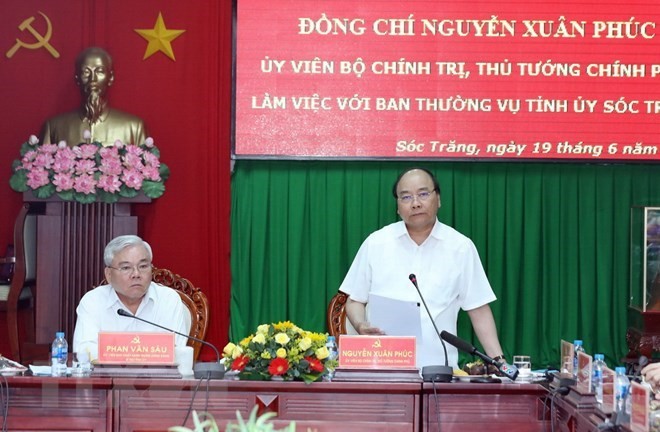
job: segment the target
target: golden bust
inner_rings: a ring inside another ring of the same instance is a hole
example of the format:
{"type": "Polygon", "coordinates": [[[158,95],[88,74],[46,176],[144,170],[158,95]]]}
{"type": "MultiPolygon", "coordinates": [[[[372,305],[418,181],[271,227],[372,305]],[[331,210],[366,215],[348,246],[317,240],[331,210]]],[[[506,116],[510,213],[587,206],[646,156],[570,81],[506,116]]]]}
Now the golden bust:
{"type": "Polygon", "coordinates": [[[105,146],[110,146],[117,140],[121,140],[125,144],[143,144],[146,138],[146,133],[144,122],[138,117],[109,107],[108,103],[107,92],[114,80],[114,74],[111,56],[104,49],[97,47],[92,47],[84,50],[78,55],[75,64],[75,72],[74,79],[80,89],[82,97],[82,106],[77,110],[56,116],[46,121],[41,134],[43,144],[57,143],[63,140],[70,146],[80,144],[83,140],[83,131],[88,130],[91,134],[91,142],[99,142],[105,146]]]}

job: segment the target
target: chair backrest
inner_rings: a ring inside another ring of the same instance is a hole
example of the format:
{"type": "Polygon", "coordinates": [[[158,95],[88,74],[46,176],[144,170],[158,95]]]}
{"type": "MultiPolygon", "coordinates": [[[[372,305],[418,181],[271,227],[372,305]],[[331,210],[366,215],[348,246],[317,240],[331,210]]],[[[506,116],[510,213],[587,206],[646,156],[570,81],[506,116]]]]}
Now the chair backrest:
{"type": "Polygon", "coordinates": [[[30,215],[29,212],[30,205],[26,203],[21,206],[14,225],[13,239],[14,241],[14,266],[11,281],[12,287],[16,286],[19,290],[16,294],[17,298],[22,288],[26,281],[33,280],[36,267],[35,263],[36,259],[36,215],[30,215]]]}
{"type": "Polygon", "coordinates": [[[23,228],[24,248],[23,255],[25,259],[25,277],[26,281],[31,282],[35,281],[37,268],[36,262],[37,258],[37,214],[27,214],[25,219],[24,230],[23,228]]]}
{"type": "MultiPolygon", "coordinates": [[[[24,202],[15,221],[13,237],[14,241],[14,266],[4,307],[7,312],[8,338],[12,356],[16,361],[21,361],[18,325],[18,312],[19,304],[27,303],[32,306],[34,293],[34,281],[36,270],[36,228],[37,216],[30,213],[30,204],[24,202]]],[[[30,325],[27,332],[32,333],[30,325]]],[[[33,336],[28,333],[28,337],[33,336]]]]}
{"type": "MultiPolygon", "coordinates": [[[[208,327],[209,306],[207,298],[204,293],[187,279],[166,269],[153,268],[152,279],[155,282],[174,289],[178,292],[183,302],[188,308],[190,312],[191,318],[190,336],[199,339],[204,340],[208,327]]],[[[197,359],[201,350],[203,343],[189,339],[188,343],[194,350],[194,354],[193,359],[197,359]]]]}
{"type": "Polygon", "coordinates": [[[327,321],[328,333],[338,339],[339,335],[346,334],[346,316],[345,305],[348,298],[348,295],[340,291],[333,296],[329,303],[327,311],[327,321]]]}
{"type": "Polygon", "coordinates": [[[333,336],[338,340],[340,335],[348,334],[351,335],[356,335],[357,331],[353,327],[347,317],[345,307],[349,296],[345,293],[340,291],[333,296],[329,303],[326,317],[327,321],[328,333],[333,336]]]}

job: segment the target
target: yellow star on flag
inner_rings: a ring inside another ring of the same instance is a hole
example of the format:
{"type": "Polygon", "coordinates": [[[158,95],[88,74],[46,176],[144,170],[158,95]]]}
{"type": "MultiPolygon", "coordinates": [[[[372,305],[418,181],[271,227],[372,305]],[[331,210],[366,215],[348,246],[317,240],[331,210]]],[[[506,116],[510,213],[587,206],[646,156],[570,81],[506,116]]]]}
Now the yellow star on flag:
{"type": "Polygon", "coordinates": [[[134,29],[138,34],[148,41],[148,45],[145,52],[143,59],[146,59],[155,53],[161,51],[170,58],[175,61],[173,50],[170,42],[172,41],[182,34],[186,30],[174,30],[166,28],[161,12],[160,11],[157,20],[153,29],[134,29]]]}

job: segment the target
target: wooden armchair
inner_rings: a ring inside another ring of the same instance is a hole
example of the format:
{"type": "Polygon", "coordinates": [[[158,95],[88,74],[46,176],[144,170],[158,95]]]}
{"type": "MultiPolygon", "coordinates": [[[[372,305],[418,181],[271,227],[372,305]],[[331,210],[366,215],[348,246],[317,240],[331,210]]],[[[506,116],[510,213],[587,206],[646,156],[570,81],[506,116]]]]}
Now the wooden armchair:
{"type": "MultiPolygon", "coordinates": [[[[191,326],[189,336],[204,340],[208,327],[209,304],[206,296],[200,289],[196,287],[187,279],[166,269],[153,268],[152,279],[155,282],[174,289],[178,292],[183,302],[189,309],[191,316],[191,326]]],[[[197,360],[203,344],[189,338],[188,345],[193,347],[194,351],[193,359],[197,360]]]]}
{"type": "Polygon", "coordinates": [[[21,348],[19,340],[19,334],[18,315],[19,309],[29,308],[32,312],[26,321],[25,330],[28,340],[34,340],[34,307],[36,264],[36,227],[37,216],[30,213],[30,204],[24,203],[21,208],[15,222],[13,235],[14,247],[14,255],[0,258],[0,264],[13,264],[13,272],[9,276],[9,282],[0,284],[0,310],[7,312],[8,336],[12,359],[21,363],[21,348]]]}
{"type": "Polygon", "coordinates": [[[328,306],[326,318],[327,320],[328,333],[333,336],[338,340],[340,335],[347,334],[352,335],[356,335],[357,333],[346,316],[345,306],[349,296],[345,293],[340,291],[333,296],[328,306]]]}
{"type": "Polygon", "coordinates": [[[348,295],[340,291],[335,295],[333,296],[328,306],[327,313],[327,321],[328,333],[338,339],[339,335],[346,334],[346,316],[345,305],[348,298],[348,295]]]}

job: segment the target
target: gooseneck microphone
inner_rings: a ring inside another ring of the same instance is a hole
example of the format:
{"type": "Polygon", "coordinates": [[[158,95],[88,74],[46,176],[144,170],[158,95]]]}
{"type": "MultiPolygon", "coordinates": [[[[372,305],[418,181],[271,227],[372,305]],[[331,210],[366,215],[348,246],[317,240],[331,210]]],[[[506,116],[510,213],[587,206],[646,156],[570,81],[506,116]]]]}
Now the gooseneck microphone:
{"type": "Polygon", "coordinates": [[[203,344],[210,347],[215,351],[217,362],[196,362],[193,368],[194,374],[194,378],[198,379],[202,378],[213,379],[223,379],[225,372],[225,368],[220,362],[220,355],[218,349],[210,343],[198,338],[191,336],[182,333],[155,323],[136,316],[121,308],[116,311],[118,315],[135,319],[184,337],[203,344]]]}
{"type": "Polygon", "coordinates": [[[482,359],[485,363],[493,365],[497,367],[499,372],[514,381],[517,378],[519,371],[514,365],[510,365],[505,362],[497,362],[493,359],[485,354],[477,350],[475,346],[464,340],[452,334],[442,330],[441,334],[441,338],[460,350],[476,356],[482,359]]]}
{"type": "Polygon", "coordinates": [[[409,279],[416,289],[427,313],[443,347],[445,359],[445,365],[434,365],[422,367],[422,377],[425,382],[451,382],[453,375],[453,368],[448,363],[448,356],[446,346],[437,327],[424,298],[418,286],[416,276],[415,274],[410,274],[409,279]]]}
{"type": "Polygon", "coordinates": [[[643,378],[641,375],[641,371],[645,366],[649,364],[649,360],[646,356],[642,355],[641,355],[637,361],[637,362],[632,365],[632,380],[636,381],[637,382],[643,382],[643,378]]]}

